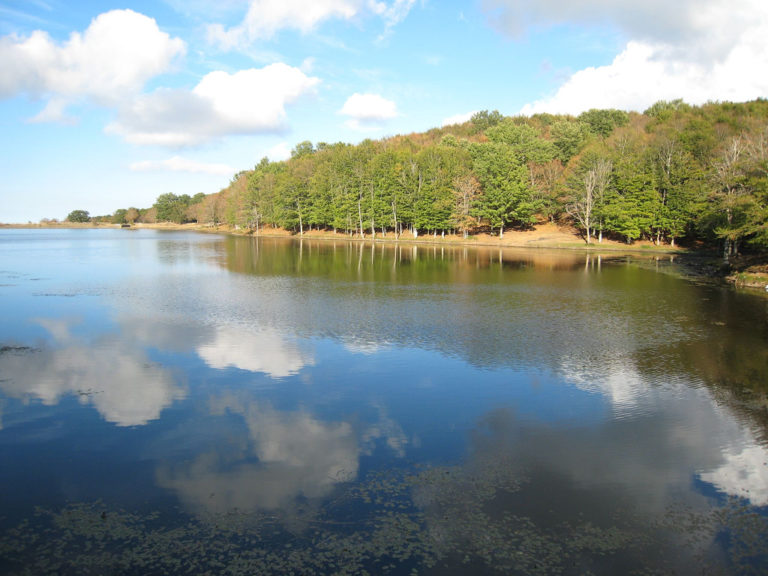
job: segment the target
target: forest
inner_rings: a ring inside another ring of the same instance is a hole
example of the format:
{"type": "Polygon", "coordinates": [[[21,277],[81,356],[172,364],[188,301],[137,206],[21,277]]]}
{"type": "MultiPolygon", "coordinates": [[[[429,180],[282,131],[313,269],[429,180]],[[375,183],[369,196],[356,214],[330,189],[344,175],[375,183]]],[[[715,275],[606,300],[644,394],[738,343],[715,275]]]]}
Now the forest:
{"type": "Polygon", "coordinates": [[[119,209],[113,215],[94,218],[119,223],[171,221],[219,225],[260,233],[269,228],[281,228],[300,234],[316,228],[366,238],[454,234],[465,237],[482,232],[503,236],[507,230],[525,230],[547,221],[576,227],[587,244],[610,238],[632,243],[640,238],[660,244],[690,243],[718,249],[727,257],[743,251],[768,249],[768,99],[744,103],[715,102],[693,107],[680,100],[657,102],[642,113],[593,109],[576,116],[542,114],[508,117],[496,111],[479,111],[466,123],[353,144],[300,142],[286,161],[273,162],[263,158],[254,168],[235,174],[229,186],[215,194],[180,195],[162,194],[151,209],[119,209]]]}

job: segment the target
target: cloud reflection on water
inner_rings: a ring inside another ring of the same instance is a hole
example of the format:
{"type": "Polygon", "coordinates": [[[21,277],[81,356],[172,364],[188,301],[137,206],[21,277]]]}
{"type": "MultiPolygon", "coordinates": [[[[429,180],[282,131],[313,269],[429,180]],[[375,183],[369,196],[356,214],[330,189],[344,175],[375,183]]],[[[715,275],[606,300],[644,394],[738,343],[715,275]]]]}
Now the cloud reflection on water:
{"type": "Polygon", "coordinates": [[[310,353],[303,349],[295,342],[290,340],[274,329],[268,328],[255,331],[251,329],[232,326],[221,326],[216,328],[213,338],[197,347],[197,353],[211,368],[224,369],[230,366],[249,371],[266,373],[275,378],[285,377],[298,373],[303,367],[314,364],[314,359],[310,353]]]}
{"type": "Polygon", "coordinates": [[[297,505],[298,500],[311,500],[328,496],[336,485],[355,480],[358,476],[360,455],[373,453],[375,442],[381,439],[399,457],[403,457],[408,440],[399,425],[381,411],[379,421],[358,427],[347,421],[323,421],[305,410],[281,411],[267,403],[232,394],[226,394],[210,401],[213,415],[239,417],[247,429],[247,439],[198,455],[191,464],[164,466],[158,469],[157,480],[160,485],[176,492],[191,510],[199,514],[220,514],[233,511],[281,510],[288,515],[297,505]]]}
{"type": "Polygon", "coordinates": [[[56,405],[64,395],[79,395],[80,403],[93,405],[104,419],[120,426],[143,425],[158,418],[163,409],[176,400],[186,397],[186,391],[176,383],[169,370],[150,361],[143,350],[114,335],[105,335],[90,341],[71,334],[72,321],[42,319],[36,321],[47,330],[52,338],[51,344],[38,349],[0,354],[0,372],[5,377],[0,382],[0,389],[5,396],[25,401],[38,400],[47,405],[56,405]]]}
{"type": "Polygon", "coordinates": [[[728,494],[746,499],[756,506],[768,506],[768,450],[761,446],[753,444],[740,447],[727,449],[723,454],[725,461],[718,467],[700,474],[701,480],[711,484],[719,490],[728,494]]]}
{"type": "MultiPolygon", "coordinates": [[[[584,443],[576,441],[579,433],[560,440],[551,437],[552,447],[540,450],[544,454],[557,454],[550,465],[559,467],[565,465],[580,483],[589,481],[590,475],[622,485],[633,486],[646,493],[649,500],[663,501],[665,493],[682,489],[691,482],[691,470],[702,470],[698,477],[723,493],[749,500],[753,505],[762,506],[768,504],[768,451],[730,409],[718,402],[710,389],[690,382],[678,382],[671,373],[663,380],[648,380],[631,359],[616,355],[608,362],[591,364],[568,357],[561,359],[561,373],[580,390],[603,395],[614,417],[605,424],[611,430],[584,443]],[[573,458],[581,445],[591,446],[589,453],[573,458]],[[631,453],[621,448],[621,442],[631,442],[635,449],[631,453]],[[612,463],[609,467],[601,463],[602,457],[612,463]]],[[[550,434],[540,432],[535,435],[540,442],[550,434]]]]}

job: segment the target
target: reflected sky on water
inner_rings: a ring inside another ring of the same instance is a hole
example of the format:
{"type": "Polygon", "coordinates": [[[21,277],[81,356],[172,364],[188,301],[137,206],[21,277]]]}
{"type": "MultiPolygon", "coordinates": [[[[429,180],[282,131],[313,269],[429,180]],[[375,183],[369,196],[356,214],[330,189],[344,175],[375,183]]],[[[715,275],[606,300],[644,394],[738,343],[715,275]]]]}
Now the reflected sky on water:
{"type": "MultiPolygon", "coordinates": [[[[766,550],[749,548],[746,534],[763,535],[768,501],[766,398],[768,375],[768,298],[677,278],[674,257],[523,250],[228,237],[143,230],[1,230],[0,235],[0,471],[3,531],[33,517],[35,506],[47,511],[56,527],[76,513],[122,510],[162,523],[167,550],[154,540],[142,542],[159,563],[170,554],[173,531],[185,526],[186,539],[199,540],[201,527],[237,516],[240,531],[222,536],[218,559],[259,535],[261,547],[237,550],[244,572],[268,565],[321,572],[345,562],[352,574],[387,565],[392,573],[583,573],[610,573],[632,567],[695,573],[707,564],[737,573],[766,567],[766,550]],[[320,555],[317,543],[336,542],[320,555]],[[399,528],[378,539],[393,521],[399,528]]],[[[32,553],[37,524],[33,520],[15,541],[6,535],[2,571],[10,573],[32,553]]],[[[111,562],[126,572],[142,573],[127,544],[111,562]]],[[[87,553],[55,567],[74,574],[87,553]]],[[[156,573],[183,569],[167,560],[156,573]]],[[[198,558],[199,568],[215,558],[210,550],[198,558]]],[[[144,527],[133,539],[158,534],[144,527]]]]}

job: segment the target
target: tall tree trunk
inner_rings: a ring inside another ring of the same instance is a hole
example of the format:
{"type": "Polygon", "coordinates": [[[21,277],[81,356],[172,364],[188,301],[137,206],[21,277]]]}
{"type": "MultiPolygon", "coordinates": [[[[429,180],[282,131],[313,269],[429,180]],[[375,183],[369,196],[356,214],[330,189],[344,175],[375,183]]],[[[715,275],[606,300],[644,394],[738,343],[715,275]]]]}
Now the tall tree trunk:
{"type": "Polygon", "coordinates": [[[371,226],[372,236],[375,241],[376,233],[374,217],[374,186],[372,185],[370,186],[371,206],[371,226]]]}
{"type": "Polygon", "coordinates": [[[304,236],[303,235],[303,223],[301,209],[300,202],[298,205],[297,203],[299,221],[300,235],[304,236]]]}
{"type": "Polygon", "coordinates": [[[395,201],[393,200],[391,205],[393,213],[393,217],[394,229],[395,239],[399,239],[397,214],[396,205],[395,201]]]}
{"type": "Polygon", "coordinates": [[[361,205],[361,195],[359,195],[358,198],[358,208],[359,226],[359,230],[361,238],[365,238],[364,233],[362,216],[361,205]]]}

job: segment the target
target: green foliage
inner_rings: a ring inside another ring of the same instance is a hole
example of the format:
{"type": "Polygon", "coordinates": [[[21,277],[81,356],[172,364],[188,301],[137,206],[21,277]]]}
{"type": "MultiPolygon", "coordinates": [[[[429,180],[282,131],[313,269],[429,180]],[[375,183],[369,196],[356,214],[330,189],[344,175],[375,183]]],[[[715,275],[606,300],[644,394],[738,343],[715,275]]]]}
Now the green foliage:
{"type": "Polygon", "coordinates": [[[111,218],[111,222],[115,224],[123,224],[127,223],[126,214],[127,216],[127,209],[119,209],[114,212],[111,218]]]}
{"type": "Polygon", "coordinates": [[[615,128],[625,126],[629,123],[629,114],[624,111],[613,109],[591,109],[578,116],[578,120],[587,125],[592,133],[604,138],[608,136],[613,132],[615,128]]]}
{"type": "Polygon", "coordinates": [[[589,130],[588,125],[580,121],[564,120],[558,120],[552,124],[550,131],[553,143],[557,151],[557,158],[567,164],[571,158],[578,154],[587,142],[589,137],[589,130]]]}
{"type": "Polygon", "coordinates": [[[504,144],[512,148],[513,152],[520,162],[525,163],[531,162],[544,163],[552,160],[557,157],[559,152],[554,143],[542,137],[541,132],[528,124],[519,124],[511,118],[506,118],[500,123],[486,131],[486,135],[491,142],[504,144]]]}
{"type": "Polygon", "coordinates": [[[529,185],[530,180],[528,169],[517,156],[513,147],[504,144],[493,143],[475,144],[469,147],[473,162],[473,169],[481,185],[481,193],[475,212],[476,216],[487,223],[493,229],[503,230],[505,226],[512,225],[526,227],[535,223],[535,217],[538,207],[529,185]]]}
{"type": "Polygon", "coordinates": [[[485,132],[487,129],[497,125],[503,120],[504,116],[497,110],[489,111],[485,110],[475,113],[471,118],[471,122],[474,126],[477,132],[485,132]]]}
{"type": "Polygon", "coordinates": [[[314,149],[313,144],[309,141],[302,141],[293,148],[291,152],[291,158],[298,158],[309,155],[313,154],[315,150],[314,149]]]}
{"type": "Polygon", "coordinates": [[[630,241],[645,239],[659,243],[696,240],[734,252],[744,245],[768,249],[768,101],[760,100],[743,104],[711,103],[696,107],[675,100],[657,102],[642,115],[615,110],[588,110],[577,117],[539,113],[531,117],[505,117],[496,110],[479,112],[465,124],[357,144],[299,142],[287,162],[273,162],[263,157],[251,170],[237,173],[225,190],[207,196],[162,194],[150,210],[120,209],[108,218],[114,222],[192,221],[257,230],[267,227],[281,227],[298,232],[318,228],[360,235],[460,230],[464,235],[483,229],[527,228],[542,219],[565,220],[599,237],[603,234],[630,241]],[[600,187],[584,178],[600,166],[600,187]],[[738,154],[728,156],[729,145],[739,142],[738,154]],[[587,203],[587,183],[593,188],[587,203]]]}
{"type": "Polygon", "coordinates": [[[77,223],[86,223],[91,221],[91,219],[88,211],[84,210],[72,210],[68,215],[66,219],[68,222],[77,223]]]}
{"type": "Polygon", "coordinates": [[[180,224],[187,221],[186,212],[192,201],[191,197],[186,194],[179,196],[169,192],[158,197],[154,205],[156,212],[156,217],[158,221],[172,222],[180,224]]]}
{"type": "Polygon", "coordinates": [[[687,112],[692,108],[681,99],[675,99],[670,101],[660,100],[655,103],[644,111],[644,115],[661,120],[665,120],[677,112],[687,112]]]}

